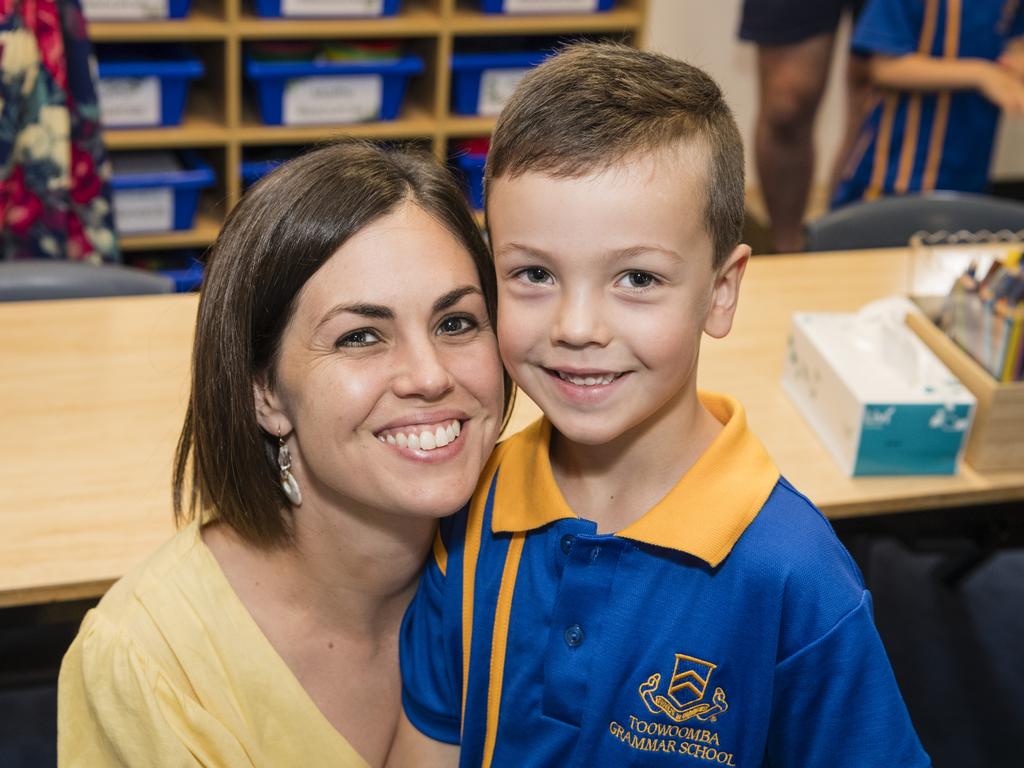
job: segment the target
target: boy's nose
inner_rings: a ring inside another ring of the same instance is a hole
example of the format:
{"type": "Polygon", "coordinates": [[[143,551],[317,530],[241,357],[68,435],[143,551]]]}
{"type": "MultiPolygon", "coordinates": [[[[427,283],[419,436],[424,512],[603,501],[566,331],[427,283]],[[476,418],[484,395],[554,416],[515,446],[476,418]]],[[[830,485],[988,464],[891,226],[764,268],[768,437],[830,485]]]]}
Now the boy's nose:
{"type": "Polygon", "coordinates": [[[576,347],[583,347],[593,345],[604,346],[609,341],[609,335],[603,315],[600,297],[595,297],[582,292],[572,295],[566,295],[560,303],[559,310],[551,328],[552,342],[557,345],[576,347]]]}
{"type": "Polygon", "coordinates": [[[400,397],[416,397],[428,400],[436,400],[450,392],[454,386],[454,379],[443,358],[436,346],[425,341],[417,344],[407,346],[400,358],[396,361],[397,367],[393,381],[394,392],[400,397]]]}

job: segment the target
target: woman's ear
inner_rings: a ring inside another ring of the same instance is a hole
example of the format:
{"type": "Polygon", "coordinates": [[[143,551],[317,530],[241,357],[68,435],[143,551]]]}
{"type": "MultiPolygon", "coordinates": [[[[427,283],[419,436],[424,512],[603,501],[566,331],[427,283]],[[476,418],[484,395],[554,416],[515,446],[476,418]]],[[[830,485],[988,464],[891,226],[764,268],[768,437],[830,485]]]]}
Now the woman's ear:
{"type": "Polygon", "coordinates": [[[288,435],[293,429],[290,420],[285,413],[279,396],[263,378],[255,378],[253,382],[254,403],[258,422],[260,426],[264,431],[273,436],[288,435]]]}
{"type": "Polygon", "coordinates": [[[752,251],[748,245],[740,244],[734,250],[717,273],[704,329],[707,334],[715,338],[723,338],[729,333],[737,306],[741,282],[752,251]]]}

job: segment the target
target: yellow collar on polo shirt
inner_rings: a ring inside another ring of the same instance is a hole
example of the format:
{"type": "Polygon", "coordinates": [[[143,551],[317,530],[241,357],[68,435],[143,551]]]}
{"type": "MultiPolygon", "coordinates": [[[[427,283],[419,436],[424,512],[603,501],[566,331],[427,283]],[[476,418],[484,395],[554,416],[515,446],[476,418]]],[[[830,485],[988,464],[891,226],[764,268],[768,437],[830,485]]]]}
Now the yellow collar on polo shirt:
{"type": "MultiPolygon", "coordinates": [[[[656,546],[671,548],[694,556],[715,567],[724,559],[761,508],[779,479],[779,472],[763,446],[748,428],[743,407],[731,397],[700,391],[700,401],[723,425],[723,429],[705,452],[661,501],[640,518],[615,535],[656,546]]],[[[551,423],[544,417],[508,440],[500,449],[500,468],[492,514],[492,527],[495,532],[515,532],[531,530],[561,519],[576,517],[561,493],[551,469],[549,451],[551,423]]]]}

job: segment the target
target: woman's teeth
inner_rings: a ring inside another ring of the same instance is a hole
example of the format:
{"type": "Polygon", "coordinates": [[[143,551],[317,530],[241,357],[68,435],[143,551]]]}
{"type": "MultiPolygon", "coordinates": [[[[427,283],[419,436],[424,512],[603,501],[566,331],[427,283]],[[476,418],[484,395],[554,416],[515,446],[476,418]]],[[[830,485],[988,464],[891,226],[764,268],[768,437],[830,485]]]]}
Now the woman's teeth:
{"type": "Polygon", "coordinates": [[[420,428],[410,427],[404,432],[389,432],[388,434],[379,436],[380,441],[402,448],[428,451],[445,446],[454,441],[460,435],[461,427],[459,420],[453,420],[451,423],[433,428],[420,428]]]}
{"type": "Polygon", "coordinates": [[[596,376],[576,376],[560,372],[556,374],[563,380],[571,383],[577,386],[593,386],[607,384],[611,383],[618,375],[613,373],[596,376]]]}

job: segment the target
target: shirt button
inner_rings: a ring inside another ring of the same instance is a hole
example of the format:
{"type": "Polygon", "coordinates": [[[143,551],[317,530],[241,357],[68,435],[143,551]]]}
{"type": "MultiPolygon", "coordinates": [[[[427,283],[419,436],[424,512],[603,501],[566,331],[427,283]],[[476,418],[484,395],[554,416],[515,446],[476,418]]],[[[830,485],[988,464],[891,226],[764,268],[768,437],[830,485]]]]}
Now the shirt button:
{"type": "Polygon", "coordinates": [[[566,534],[561,537],[560,544],[561,549],[564,554],[569,554],[575,540],[574,536],[570,534],[566,534]]]}
{"type": "Polygon", "coordinates": [[[582,644],[584,637],[584,633],[580,625],[576,624],[570,626],[565,630],[564,637],[567,644],[570,648],[575,648],[582,644]]]}

